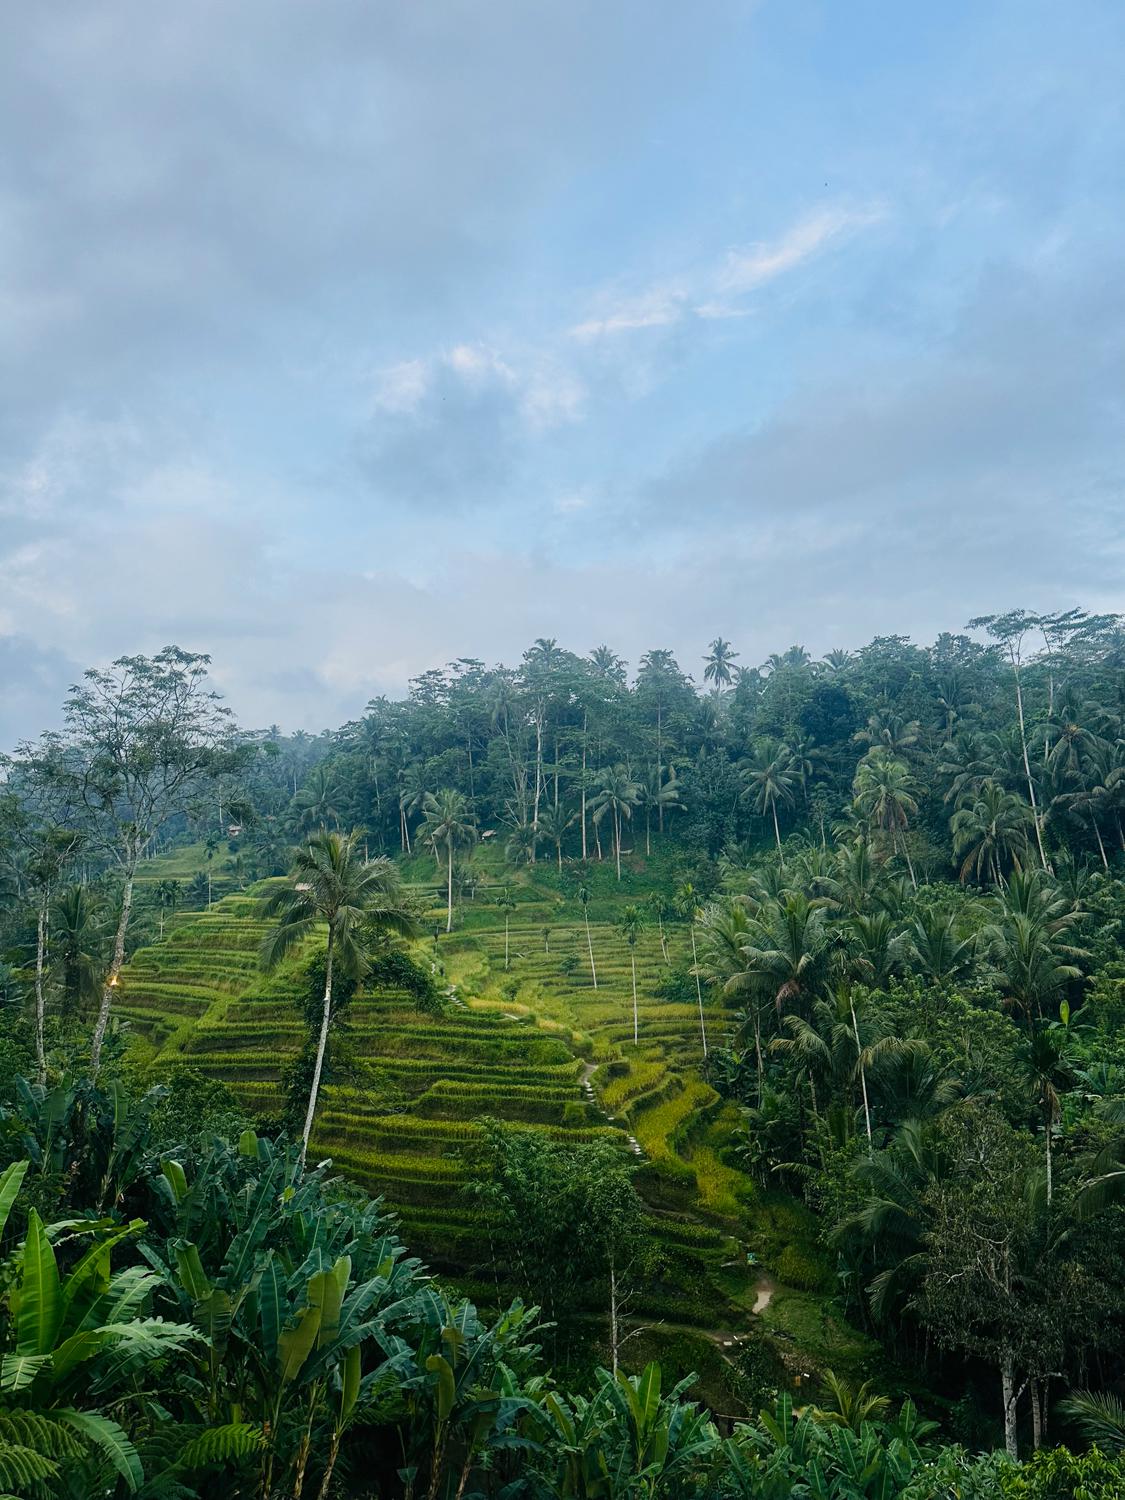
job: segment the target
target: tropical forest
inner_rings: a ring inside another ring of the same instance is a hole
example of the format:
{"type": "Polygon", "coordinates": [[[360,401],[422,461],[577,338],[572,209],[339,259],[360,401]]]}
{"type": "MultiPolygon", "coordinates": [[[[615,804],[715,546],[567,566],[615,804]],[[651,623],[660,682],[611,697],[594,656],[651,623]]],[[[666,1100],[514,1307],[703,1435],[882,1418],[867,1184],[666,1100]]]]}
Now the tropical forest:
{"type": "Polygon", "coordinates": [[[1075,609],[980,616],[926,646],[896,635],[816,658],[797,644],[758,662],[721,635],[687,661],[656,647],[635,661],[541,637],[510,667],[458,657],[320,735],[242,727],[215,686],[210,658],[175,645],[85,671],[49,728],[4,759],[0,810],[0,1495],[323,1500],[1111,1500],[1125,1488],[1125,620],[1075,609]]]}

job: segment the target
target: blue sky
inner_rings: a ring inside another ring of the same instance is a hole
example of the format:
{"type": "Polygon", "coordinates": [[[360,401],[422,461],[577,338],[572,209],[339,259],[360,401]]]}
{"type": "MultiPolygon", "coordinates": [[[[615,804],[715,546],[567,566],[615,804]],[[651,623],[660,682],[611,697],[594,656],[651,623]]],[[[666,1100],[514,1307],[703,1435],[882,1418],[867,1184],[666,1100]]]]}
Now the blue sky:
{"type": "Polygon", "coordinates": [[[718,3],[399,3],[268,0],[167,9],[112,0],[105,7],[10,7],[0,85],[0,659],[0,745],[41,728],[82,666],[171,641],[214,655],[216,677],[246,723],[322,728],[456,655],[512,660],[538,634],[583,651],[606,639],[633,661],[648,646],[671,646],[691,671],[716,632],[732,638],[750,662],[799,640],[816,653],[895,631],[924,640],[989,608],[1122,605],[1125,351],[1125,9],[1119,3],[718,3]]]}

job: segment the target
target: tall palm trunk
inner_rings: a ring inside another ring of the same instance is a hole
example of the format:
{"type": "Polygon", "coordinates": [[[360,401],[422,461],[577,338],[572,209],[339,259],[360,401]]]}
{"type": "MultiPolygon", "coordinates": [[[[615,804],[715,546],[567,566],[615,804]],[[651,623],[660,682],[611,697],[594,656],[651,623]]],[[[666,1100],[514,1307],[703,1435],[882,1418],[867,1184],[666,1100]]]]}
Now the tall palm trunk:
{"type": "Polygon", "coordinates": [[[37,1082],[41,1085],[46,1082],[45,1035],[45,1000],[44,973],[48,939],[49,921],[49,883],[44,882],[41,893],[37,924],[35,987],[36,1014],[35,1012],[37,1082]]]}
{"type": "Polygon", "coordinates": [[[596,990],[598,986],[597,981],[596,971],[590,926],[588,915],[588,909],[585,904],[583,908],[591,969],[593,988],[596,990]]]}
{"type": "Polygon", "coordinates": [[[771,799],[771,806],[775,835],[776,844],[782,870],[784,867],[784,859],[780,837],[778,817],[777,814],[777,799],[775,797],[771,799]]]}
{"type": "Polygon", "coordinates": [[[93,1037],[91,1056],[91,1080],[96,1081],[100,1068],[101,1053],[113,998],[124,959],[126,938],[132,905],[135,870],[140,851],[136,849],[126,869],[126,876],[122,894],[122,902],[111,963],[105,980],[93,1037]]]}
{"type": "Polygon", "coordinates": [[[504,963],[505,971],[509,970],[509,914],[506,910],[505,915],[505,954],[504,963]]]}
{"type": "Polygon", "coordinates": [[[1046,857],[1042,837],[1042,829],[1029,760],[1020,674],[1014,655],[1011,651],[1016,693],[1018,719],[1020,732],[1022,756],[1032,812],[1039,855],[1043,869],[1050,872],[1050,866],[1046,857]]]}
{"type": "Polygon", "coordinates": [[[691,920],[690,932],[693,958],[693,968],[696,984],[702,1043],[703,1055],[707,1057],[708,1048],[705,1027],[704,1012],[702,1004],[701,981],[698,971],[696,942],[694,928],[694,920],[691,920]]]}
{"type": "Polygon", "coordinates": [[[853,1003],[849,1003],[850,1012],[857,1051],[857,1061],[860,1078],[869,1156],[873,1155],[873,1142],[871,1118],[865,1071],[864,1055],[860,1039],[857,1017],[853,1003]]]}
{"type": "Polygon", "coordinates": [[[310,1088],[309,1101],[302,1137],[302,1143],[298,1168],[304,1168],[315,1115],[330,1025],[333,981],[334,938],[331,920],[329,926],[326,960],[326,981],[323,1002],[323,1009],[313,1076],[310,1088]]]}
{"type": "Polygon", "coordinates": [[[631,944],[630,947],[632,982],[633,1016],[634,1026],[634,1044],[639,1045],[639,1026],[636,969],[635,962],[635,945],[631,944]]]}
{"type": "Polygon", "coordinates": [[[587,710],[583,712],[583,732],[581,778],[581,840],[582,859],[585,863],[588,857],[587,836],[587,789],[586,784],[587,762],[587,710]]]}
{"type": "Polygon", "coordinates": [[[621,876],[621,820],[619,811],[615,806],[614,813],[615,845],[616,859],[616,877],[619,883],[621,876]]]}
{"type": "Polygon", "coordinates": [[[451,834],[447,840],[448,855],[447,876],[447,934],[451,932],[453,905],[452,899],[453,879],[453,840],[451,834]]]}

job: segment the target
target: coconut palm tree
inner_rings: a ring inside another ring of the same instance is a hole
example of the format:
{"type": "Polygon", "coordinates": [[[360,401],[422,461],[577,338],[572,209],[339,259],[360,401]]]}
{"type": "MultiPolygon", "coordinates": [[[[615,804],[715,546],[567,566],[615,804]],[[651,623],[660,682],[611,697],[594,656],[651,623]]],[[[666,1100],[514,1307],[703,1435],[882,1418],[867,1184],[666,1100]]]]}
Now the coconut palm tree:
{"type": "Polygon", "coordinates": [[[65,888],[56,898],[51,909],[52,961],[61,978],[64,1011],[71,1019],[96,1001],[100,985],[98,953],[105,933],[104,914],[85,885],[75,884],[65,888]]]}
{"type": "Polygon", "coordinates": [[[750,756],[740,769],[745,788],[745,795],[758,815],[772,817],[777,848],[783,867],[784,863],[778,820],[778,805],[791,806],[794,799],[793,790],[797,780],[788,746],[778,741],[762,738],[753,743],[750,756]]]}
{"type": "Polygon", "coordinates": [[[333,982],[338,973],[359,980],[367,971],[372,943],[377,933],[417,936],[418,922],[404,901],[396,866],[384,856],[364,862],[357,849],[361,835],[358,829],[346,834],[324,830],[312,835],[305,846],[297,850],[288,882],[265,898],[261,916],[277,923],[261,945],[261,964],[267,971],[275,968],[285,956],[325,925],[327,929],[324,996],[314,1069],[303,1132],[300,1161],[303,1167],[314,1120],[332,1016],[333,982]]]}
{"type": "Polygon", "coordinates": [[[420,831],[422,837],[431,847],[440,866],[439,846],[444,846],[447,872],[447,933],[452,930],[453,899],[453,864],[455,851],[459,848],[468,848],[476,841],[477,831],[463,793],[450,789],[443,789],[436,794],[426,793],[422,802],[423,820],[420,831]]]}
{"type": "Polygon", "coordinates": [[[634,1044],[639,1045],[639,1019],[635,951],[637,939],[645,929],[647,924],[643,910],[638,905],[628,904],[624,908],[617,928],[629,947],[631,967],[634,1038],[634,1044]]]}
{"type": "Polygon", "coordinates": [[[1038,1026],[1031,1031],[1021,1051],[1020,1060],[1043,1119],[1045,1138],[1047,1203],[1051,1203],[1053,1195],[1052,1133],[1061,1116],[1061,1098],[1076,1082],[1075,1070],[1067,1055],[1067,1033],[1064,1025],[1038,1026]]]}
{"type": "Polygon", "coordinates": [[[588,947],[593,989],[597,989],[597,979],[588,910],[591,893],[587,885],[581,884],[578,888],[577,895],[582,906],[588,947]]]}
{"type": "Polygon", "coordinates": [[[868,825],[890,835],[893,850],[901,849],[907,864],[912,885],[917,890],[917,883],[905,838],[910,818],[917,813],[918,805],[913,795],[915,783],[906,764],[883,750],[876,749],[869,752],[860,763],[856,773],[853,790],[856,809],[867,821],[868,825]]]}
{"type": "Polygon", "coordinates": [[[510,954],[509,927],[510,915],[516,908],[516,902],[509,887],[503,886],[495,901],[496,906],[504,912],[505,936],[504,969],[508,971],[510,964],[510,954]]]}
{"type": "Polygon", "coordinates": [[[1020,872],[1026,861],[1032,817],[1028,804],[1019,795],[1004,790],[998,782],[989,778],[984,781],[972,803],[961,806],[954,814],[950,824],[955,856],[963,857],[959,873],[962,884],[972,875],[979,882],[986,871],[998,887],[1004,885],[1004,867],[1009,866],[1020,872]]]}
{"type": "Polygon", "coordinates": [[[561,874],[563,866],[562,844],[567,830],[575,820],[575,814],[567,815],[562,806],[556,808],[547,806],[540,813],[538,831],[541,838],[555,847],[558,868],[561,874]]]}
{"type": "Polygon", "coordinates": [[[913,968],[931,983],[939,985],[953,981],[967,970],[975,957],[977,946],[975,938],[960,936],[956,914],[937,905],[921,910],[906,929],[907,955],[913,968]]]}
{"type": "Polygon", "coordinates": [[[330,824],[335,827],[339,827],[339,804],[341,796],[341,787],[325,765],[318,765],[312,770],[292,801],[297,817],[297,826],[300,831],[309,832],[326,828],[330,824]]]}
{"type": "Polygon", "coordinates": [[[1048,1008],[1053,1009],[1068,986],[1082,979],[1082,964],[1090,959],[1089,953],[1069,940],[1070,930],[1085,914],[1073,909],[1051,880],[1040,872],[1014,874],[1007,890],[999,892],[992,902],[995,918],[982,930],[981,940],[1004,977],[1008,1003],[1019,1007],[1030,1024],[1048,1008]]]}
{"type": "Polygon", "coordinates": [[[700,903],[698,895],[691,881],[685,881],[677,888],[673,900],[675,908],[681,918],[688,922],[692,948],[693,970],[696,979],[697,999],[699,1011],[703,1052],[706,1059],[708,1049],[702,1000],[701,977],[699,972],[696,936],[696,923],[700,915],[700,903]]]}
{"type": "Polygon", "coordinates": [[[729,687],[733,679],[732,664],[740,654],[732,649],[731,644],[720,636],[710,643],[708,655],[704,659],[705,663],[704,682],[714,682],[716,693],[725,687],[729,687]]]}
{"type": "Polygon", "coordinates": [[[165,914],[166,909],[174,916],[181,894],[181,890],[179,882],[175,880],[163,880],[157,883],[154,893],[157,903],[159,915],[159,937],[163,937],[165,914]]]}
{"type": "Polygon", "coordinates": [[[617,880],[621,880],[621,822],[631,820],[632,812],[641,800],[643,789],[640,783],[631,778],[625,765],[618,765],[601,772],[601,786],[591,801],[590,806],[595,825],[599,825],[605,816],[610,815],[612,819],[617,880]]]}

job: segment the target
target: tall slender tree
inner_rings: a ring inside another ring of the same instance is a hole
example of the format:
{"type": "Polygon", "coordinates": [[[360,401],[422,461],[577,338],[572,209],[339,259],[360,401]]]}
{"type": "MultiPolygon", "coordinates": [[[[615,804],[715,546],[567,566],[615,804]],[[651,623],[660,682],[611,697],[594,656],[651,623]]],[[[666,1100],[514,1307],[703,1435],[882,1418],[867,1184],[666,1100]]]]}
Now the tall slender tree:
{"type": "Polygon", "coordinates": [[[333,982],[339,973],[360,981],[368,970],[372,946],[379,934],[392,933],[413,938],[419,931],[418,922],[403,898],[396,866],[384,856],[365,862],[359,852],[360,830],[345,833],[321,830],[296,852],[289,881],[265,898],[261,916],[276,923],[261,947],[261,964],[268,971],[276,967],[284,957],[325,927],[327,931],[324,996],[314,1066],[302,1138],[300,1161],[304,1164],[313,1127],[333,1013],[333,982]]]}

